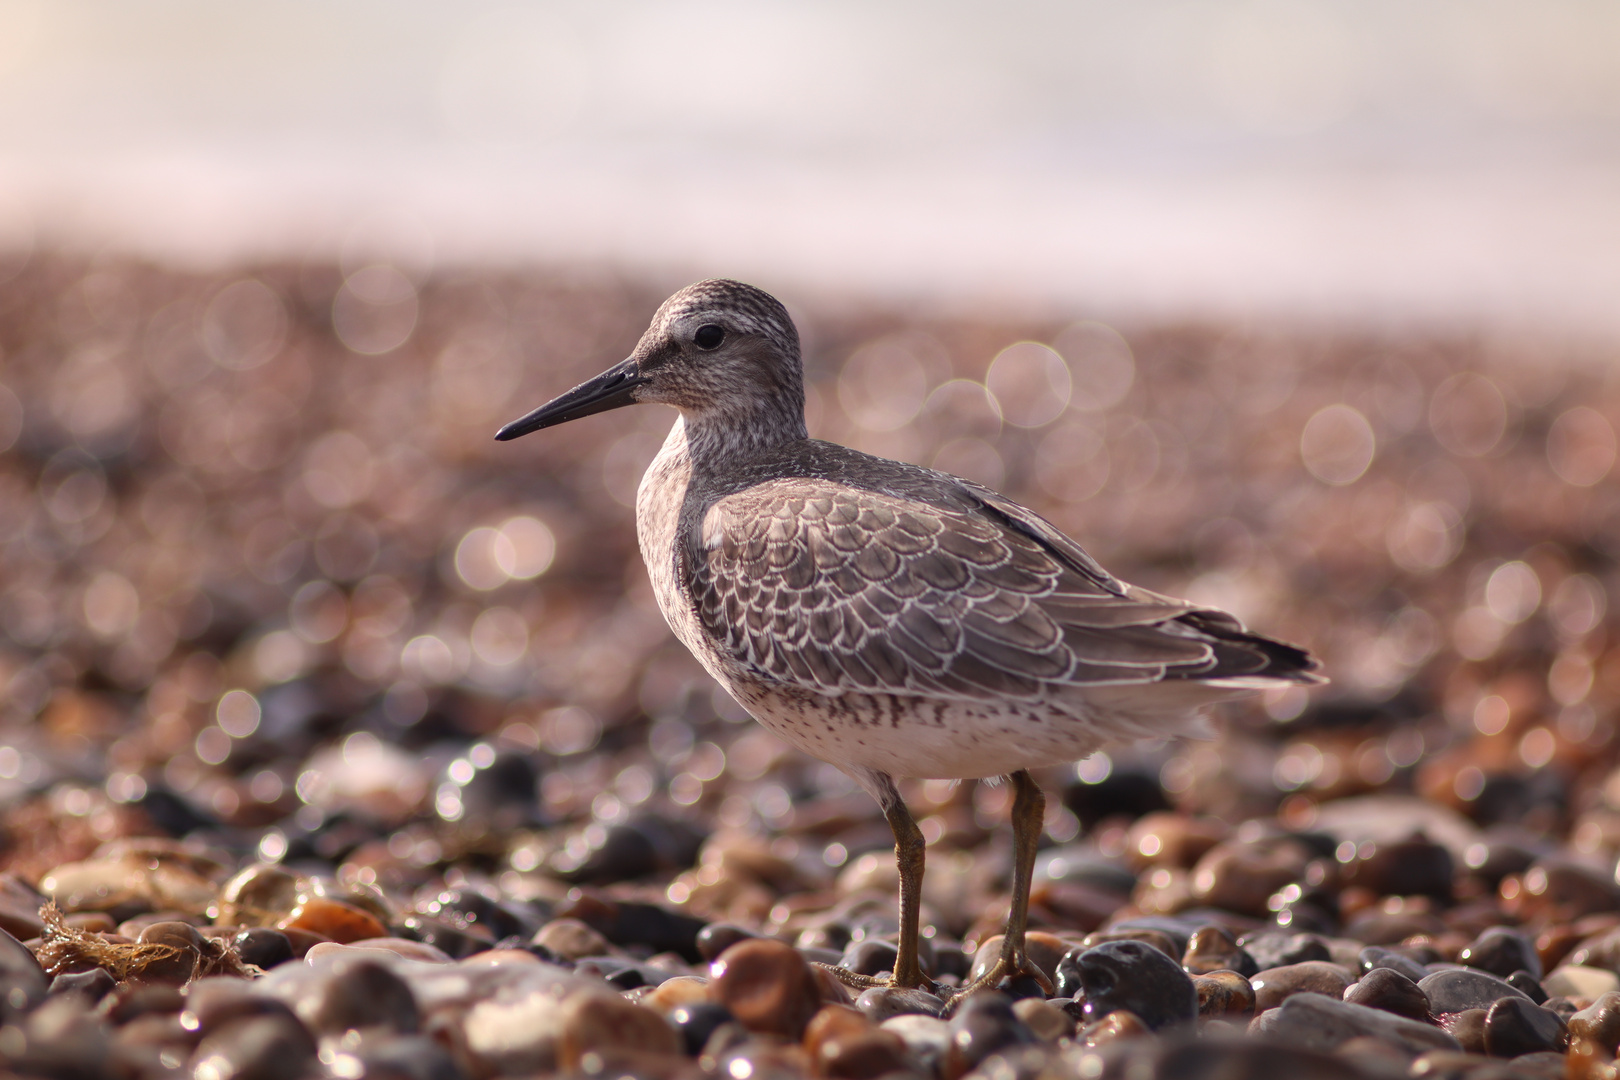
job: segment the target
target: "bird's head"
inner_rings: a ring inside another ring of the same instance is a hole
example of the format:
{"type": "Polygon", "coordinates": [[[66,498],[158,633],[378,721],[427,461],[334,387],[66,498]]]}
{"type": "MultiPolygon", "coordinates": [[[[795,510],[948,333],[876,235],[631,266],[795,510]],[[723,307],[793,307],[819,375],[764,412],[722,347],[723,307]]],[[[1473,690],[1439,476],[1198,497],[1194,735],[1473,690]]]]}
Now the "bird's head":
{"type": "Polygon", "coordinates": [[[804,396],[798,334],[783,304],[760,289],[735,281],[714,278],[683,288],[663,303],[629,358],[501,429],[496,438],[502,441],[589,415],[636,403],[660,403],[675,406],[691,422],[713,422],[735,426],[758,422],[790,423],[802,434],[804,396]]]}

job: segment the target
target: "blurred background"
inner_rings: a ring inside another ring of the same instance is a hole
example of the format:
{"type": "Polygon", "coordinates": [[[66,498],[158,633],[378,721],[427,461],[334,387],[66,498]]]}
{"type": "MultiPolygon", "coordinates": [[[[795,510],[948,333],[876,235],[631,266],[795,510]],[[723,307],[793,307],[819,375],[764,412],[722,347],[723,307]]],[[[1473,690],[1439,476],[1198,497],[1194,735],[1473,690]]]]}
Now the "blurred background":
{"type": "MultiPolygon", "coordinates": [[[[1608,597],[1620,583],[1620,488],[1613,475],[1620,415],[1620,10],[1594,3],[723,4],[102,3],[5,0],[0,14],[0,863],[30,878],[126,833],[194,834],[234,855],[339,867],[348,878],[403,889],[449,872],[615,881],[665,874],[657,888],[705,916],[763,922],[774,895],[672,877],[694,858],[658,822],[765,835],[810,885],[891,843],[877,809],[836,771],[790,753],[715,690],[658,617],[633,541],[633,491],[672,417],[650,407],[497,446],[494,429],[626,355],[667,292],[703,275],[741,276],[781,294],[805,335],[811,433],[994,484],[1053,518],[1126,579],[1221,606],[1323,655],[1334,686],[1235,708],[1219,742],[1124,749],[1047,771],[1050,841],[1072,843],[1084,825],[1112,858],[1138,814],[1165,807],[1308,828],[1357,795],[1423,796],[1460,865],[1480,829],[1508,830],[1524,850],[1566,841],[1610,875],[1620,834],[1612,717],[1620,686],[1608,597]]],[[[930,841],[968,852],[1005,822],[1004,787],[908,787],[930,841]]],[[[1192,903],[1185,876],[1140,886],[1144,911],[1192,903]]]]}

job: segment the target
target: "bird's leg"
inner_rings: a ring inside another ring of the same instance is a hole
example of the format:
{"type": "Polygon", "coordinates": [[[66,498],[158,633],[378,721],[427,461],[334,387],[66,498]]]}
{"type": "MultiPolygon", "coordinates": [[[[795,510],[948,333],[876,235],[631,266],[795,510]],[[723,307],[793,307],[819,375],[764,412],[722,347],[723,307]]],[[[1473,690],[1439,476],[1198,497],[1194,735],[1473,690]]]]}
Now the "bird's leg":
{"type": "Polygon", "coordinates": [[[1054,989],[1048,976],[1028,960],[1025,945],[1032,877],[1040,837],[1044,822],[1045,796],[1027,771],[1019,770],[1009,775],[1016,792],[1011,815],[1015,856],[1010,913],[998,960],[985,975],[974,981],[965,991],[995,986],[1005,977],[1022,974],[1032,976],[1049,996],[1054,989]]]}
{"type": "Polygon", "coordinates": [[[895,838],[895,851],[899,876],[899,930],[898,953],[894,969],[888,980],[878,979],[835,968],[832,972],[846,985],[862,989],[874,986],[888,986],[904,988],[929,988],[933,985],[923,974],[919,960],[920,895],[925,863],[926,841],[891,778],[884,774],[876,774],[869,779],[895,838]]]}
{"type": "Polygon", "coordinates": [[[882,807],[896,841],[895,848],[899,880],[899,931],[898,952],[891,983],[897,987],[914,988],[922,986],[924,979],[918,958],[919,944],[920,894],[925,865],[926,840],[891,781],[882,807]]]}

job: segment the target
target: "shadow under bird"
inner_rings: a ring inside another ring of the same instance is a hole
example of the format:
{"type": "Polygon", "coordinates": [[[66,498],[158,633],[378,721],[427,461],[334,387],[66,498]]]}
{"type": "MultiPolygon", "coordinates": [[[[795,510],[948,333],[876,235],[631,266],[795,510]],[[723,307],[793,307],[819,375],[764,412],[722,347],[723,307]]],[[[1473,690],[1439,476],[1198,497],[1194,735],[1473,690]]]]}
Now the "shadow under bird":
{"type": "Polygon", "coordinates": [[[500,441],[637,402],[672,405],[680,414],[639,488],[636,513],[640,546],[663,614],[678,638],[755,719],[796,747],[847,772],[879,802],[897,841],[900,929],[893,986],[924,986],[917,941],[925,841],[896,788],[895,777],[958,779],[1009,776],[1013,787],[1014,876],[1010,915],[998,961],[976,984],[993,986],[1009,975],[1026,974],[1051,989],[1024,949],[1031,878],[1044,816],[1044,797],[1027,769],[1079,760],[1110,743],[1200,732],[1202,707],[1266,687],[1323,682],[1306,651],[1247,631],[1234,616],[1125,584],[1044,518],[988,488],[954,476],[808,438],[798,334],[784,306],[757,287],[710,279],[682,289],[663,303],[630,358],[499,430],[500,441]]]}

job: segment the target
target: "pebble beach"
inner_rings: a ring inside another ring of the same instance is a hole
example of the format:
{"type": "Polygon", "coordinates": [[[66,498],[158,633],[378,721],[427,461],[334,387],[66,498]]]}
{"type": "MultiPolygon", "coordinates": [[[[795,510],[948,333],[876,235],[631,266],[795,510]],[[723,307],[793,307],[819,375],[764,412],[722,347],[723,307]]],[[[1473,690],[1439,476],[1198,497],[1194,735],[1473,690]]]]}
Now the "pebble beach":
{"type": "Polygon", "coordinates": [[[802,307],[811,435],[956,473],[1005,491],[1051,519],[1126,580],[1221,607],[1320,656],[1332,684],[1222,708],[1210,740],[1124,746],[1036,773],[1049,803],[1031,907],[1030,954],[1056,992],[1024,977],[964,998],[951,993],[995,961],[1012,870],[1006,785],[925,781],[901,787],[928,841],[922,964],[939,992],[849,986],[833,969],[877,976],[893,965],[897,882],[891,835],[876,805],[839,771],[785,747],[719,691],[663,625],[634,542],[633,493],[673,414],[638,408],[497,445],[496,428],[626,355],[666,288],[597,271],[464,271],[286,263],[203,273],[45,253],[0,267],[0,1007],[0,1072],[75,1080],[575,1077],[1063,1080],[1102,1077],[1615,1077],[1620,1039],[1620,644],[1606,596],[1620,586],[1620,380],[1603,350],[1563,341],[1439,331],[1025,318],[832,304],[802,307]]]}

